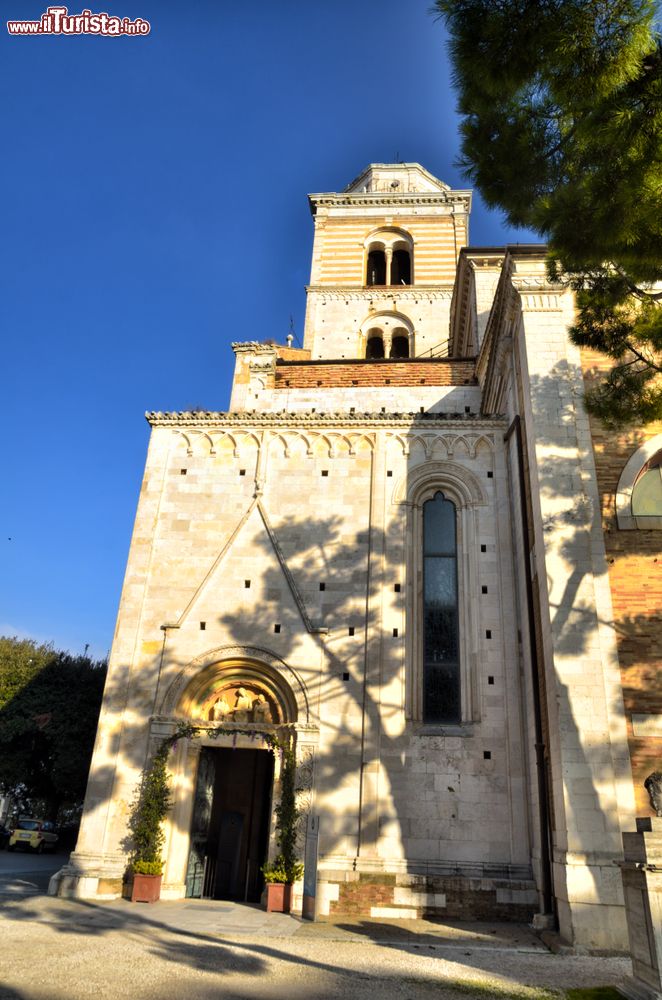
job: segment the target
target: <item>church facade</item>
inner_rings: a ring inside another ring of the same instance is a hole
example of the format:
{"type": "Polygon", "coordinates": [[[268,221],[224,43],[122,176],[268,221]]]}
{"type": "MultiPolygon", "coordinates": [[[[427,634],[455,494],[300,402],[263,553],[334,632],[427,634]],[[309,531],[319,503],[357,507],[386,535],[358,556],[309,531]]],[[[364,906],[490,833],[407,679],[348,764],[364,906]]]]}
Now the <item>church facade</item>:
{"type": "Polygon", "coordinates": [[[642,477],[659,467],[660,427],[624,436],[615,452],[583,410],[584,378],[597,361],[581,357],[566,335],[574,316],[571,292],[547,281],[544,246],[468,247],[471,192],[451,189],[417,164],[372,164],[342,192],[309,196],[315,229],[303,348],[251,341],[234,345],[235,373],[229,412],[148,413],[152,431],[78,844],[52,891],[103,899],[120,895],[130,852],[129,815],[149,755],[184,721],[200,726],[198,738],[178,740],[170,759],[174,800],[167,824],[162,896],[260,899],[262,863],[273,856],[280,762],[266,747],[263,733],[287,734],[295,747],[306,895],[318,916],[416,917],[429,912],[454,918],[525,919],[558,926],[566,940],[591,948],[622,948],[627,942],[620,875],[621,836],[650,805],[633,786],[654,767],[662,708],[646,683],[660,662],[655,502],[643,494],[642,477]],[[618,564],[623,551],[647,586],[636,627],[639,646],[625,648],[617,617],[632,613],[633,577],[618,564]]]}

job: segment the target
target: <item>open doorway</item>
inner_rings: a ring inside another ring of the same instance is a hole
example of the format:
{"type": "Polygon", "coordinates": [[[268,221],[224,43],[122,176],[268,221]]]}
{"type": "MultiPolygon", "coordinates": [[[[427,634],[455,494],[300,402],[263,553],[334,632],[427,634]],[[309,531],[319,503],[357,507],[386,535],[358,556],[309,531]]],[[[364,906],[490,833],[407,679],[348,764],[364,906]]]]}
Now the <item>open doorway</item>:
{"type": "Polygon", "coordinates": [[[273,783],[273,755],[267,750],[218,748],[202,748],[200,755],[191,830],[191,840],[186,882],[186,897],[236,900],[259,903],[264,883],[261,867],[266,859],[273,783]]]}

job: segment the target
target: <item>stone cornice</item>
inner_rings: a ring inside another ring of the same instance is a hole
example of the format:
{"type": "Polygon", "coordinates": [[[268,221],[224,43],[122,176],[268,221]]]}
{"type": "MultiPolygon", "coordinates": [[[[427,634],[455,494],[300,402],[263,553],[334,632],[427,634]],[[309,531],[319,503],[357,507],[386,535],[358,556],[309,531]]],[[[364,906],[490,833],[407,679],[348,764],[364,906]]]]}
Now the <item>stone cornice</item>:
{"type": "Polygon", "coordinates": [[[561,298],[569,289],[562,284],[550,282],[544,275],[512,275],[511,280],[512,287],[519,295],[523,310],[530,312],[558,312],[562,310],[561,298]]]}
{"type": "Polygon", "coordinates": [[[400,193],[394,194],[389,192],[335,193],[314,194],[309,196],[310,205],[313,209],[319,206],[340,207],[378,207],[382,209],[387,206],[395,209],[413,206],[462,206],[465,212],[470,212],[472,191],[468,190],[400,193]]]}
{"type": "Polygon", "coordinates": [[[364,431],[387,428],[444,429],[475,427],[480,428],[499,428],[506,425],[501,418],[486,418],[476,414],[454,413],[354,413],[344,412],[322,413],[308,411],[304,412],[240,412],[192,411],[174,412],[147,411],[145,417],[151,426],[218,428],[223,427],[255,430],[272,428],[280,430],[291,428],[329,428],[342,426],[364,431]]]}
{"type": "Polygon", "coordinates": [[[254,354],[258,353],[267,354],[274,354],[276,345],[274,344],[267,344],[254,341],[250,341],[248,342],[235,342],[231,343],[231,347],[235,354],[240,353],[249,353],[254,354]]]}
{"type": "Polygon", "coordinates": [[[451,282],[447,285],[423,286],[340,286],[310,285],[305,287],[308,295],[331,300],[368,300],[372,299],[381,300],[416,301],[420,299],[451,299],[453,286],[451,282]]]}

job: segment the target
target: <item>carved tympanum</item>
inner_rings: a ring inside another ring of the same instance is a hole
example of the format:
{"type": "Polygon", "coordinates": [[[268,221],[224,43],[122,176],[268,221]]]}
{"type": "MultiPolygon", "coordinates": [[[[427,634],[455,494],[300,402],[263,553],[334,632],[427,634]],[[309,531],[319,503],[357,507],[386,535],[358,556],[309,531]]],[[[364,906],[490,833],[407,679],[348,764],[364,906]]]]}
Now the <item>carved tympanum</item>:
{"type": "Polygon", "coordinates": [[[662,817],[662,772],[657,771],[650,774],[644,781],[644,786],[648,793],[651,805],[658,817],[662,817]]]}
{"type": "Polygon", "coordinates": [[[237,683],[233,682],[225,685],[215,691],[213,701],[207,704],[204,713],[209,720],[216,722],[257,723],[266,724],[277,723],[281,721],[279,708],[275,698],[267,689],[253,682],[237,683]]]}

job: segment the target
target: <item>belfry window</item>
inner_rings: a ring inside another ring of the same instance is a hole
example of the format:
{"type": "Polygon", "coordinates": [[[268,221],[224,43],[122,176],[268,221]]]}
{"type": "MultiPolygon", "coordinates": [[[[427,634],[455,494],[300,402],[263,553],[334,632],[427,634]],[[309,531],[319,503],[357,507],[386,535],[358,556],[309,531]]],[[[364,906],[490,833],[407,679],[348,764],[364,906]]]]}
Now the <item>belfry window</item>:
{"type": "Polygon", "coordinates": [[[384,342],[381,330],[374,330],[369,332],[366,347],[366,359],[383,359],[385,356],[384,342]]]}
{"type": "Polygon", "coordinates": [[[392,257],[390,283],[392,285],[411,285],[411,260],[409,251],[406,249],[394,249],[392,257]]]}
{"type": "Polygon", "coordinates": [[[393,336],[391,344],[390,357],[393,358],[409,358],[409,339],[406,333],[396,331],[393,336]]]}
{"type": "Polygon", "coordinates": [[[423,505],[423,721],[430,723],[457,723],[461,721],[461,710],[456,532],[456,506],[439,491],[423,505]]]}
{"type": "Polygon", "coordinates": [[[387,228],[373,232],[367,237],[364,244],[366,250],[365,267],[365,285],[369,287],[374,286],[408,286],[412,284],[414,271],[413,240],[405,230],[393,228],[387,228]]]}
{"type": "Polygon", "coordinates": [[[369,286],[384,286],[386,283],[386,259],[385,252],[383,248],[369,250],[367,261],[367,275],[366,284],[369,286]]]}

